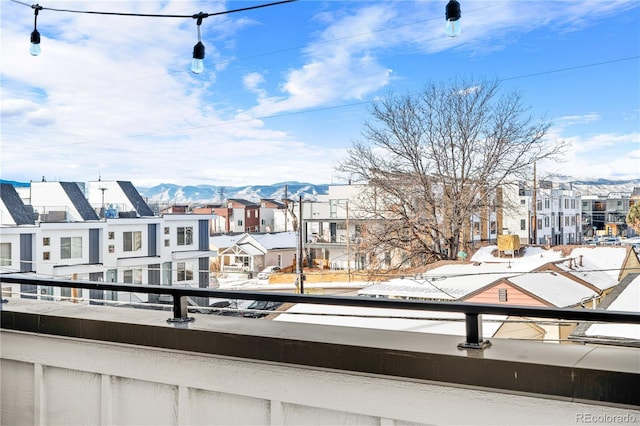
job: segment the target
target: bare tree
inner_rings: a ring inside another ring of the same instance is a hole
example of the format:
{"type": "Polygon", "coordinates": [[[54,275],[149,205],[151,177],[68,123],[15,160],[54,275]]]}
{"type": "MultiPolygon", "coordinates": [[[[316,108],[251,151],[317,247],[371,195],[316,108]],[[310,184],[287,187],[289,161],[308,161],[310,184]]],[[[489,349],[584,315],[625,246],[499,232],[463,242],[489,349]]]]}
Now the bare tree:
{"type": "Polygon", "coordinates": [[[372,119],[366,123],[363,132],[364,141],[356,141],[338,169],[355,180],[368,183],[371,191],[360,202],[360,208],[368,212],[369,219],[362,237],[369,253],[380,258],[386,253],[403,253],[404,263],[417,264],[446,258],[456,259],[465,227],[472,216],[493,203],[501,203],[499,187],[503,184],[526,178],[535,162],[556,157],[565,147],[565,143],[546,139],[550,123],[543,119],[534,120],[522,103],[522,95],[516,91],[501,95],[498,82],[455,80],[448,84],[430,84],[418,95],[397,96],[390,94],[372,107],[372,119]]]}

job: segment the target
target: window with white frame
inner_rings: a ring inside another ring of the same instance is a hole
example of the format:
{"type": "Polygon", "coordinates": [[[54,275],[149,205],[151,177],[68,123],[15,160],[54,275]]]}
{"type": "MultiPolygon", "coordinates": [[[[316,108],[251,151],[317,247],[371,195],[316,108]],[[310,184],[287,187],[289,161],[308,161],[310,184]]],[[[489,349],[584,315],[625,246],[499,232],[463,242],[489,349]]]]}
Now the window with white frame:
{"type": "Polygon", "coordinates": [[[11,252],[11,243],[0,243],[0,266],[11,266],[12,261],[11,252]]]}
{"type": "Polygon", "coordinates": [[[126,252],[140,251],[142,248],[142,231],[133,231],[131,232],[123,232],[123,251],[126,252]]]}
{"type": "Polygon", "coordinates": [[[177,230],[177,244],[180,245],[192,245],[193,243],[193,227],[178,227],[177,230]]]}
{"type": "Polygon", "coordinates": [[[177,262],[177,281],[188,281],[193,280],[193,265],[189,262],[177,262]]]}
{"type": "Polygon", "coordinates": [[[549,198],[545,198],[544,201],[544,205],[545,209],[549,209],[550,207],[550,202],[549,198]]]}
{"type": "Polygon", "coordinates": [[[61,237],[60,241],[61,247],[61,259],[82,258],[82,237],[61,237]]]}

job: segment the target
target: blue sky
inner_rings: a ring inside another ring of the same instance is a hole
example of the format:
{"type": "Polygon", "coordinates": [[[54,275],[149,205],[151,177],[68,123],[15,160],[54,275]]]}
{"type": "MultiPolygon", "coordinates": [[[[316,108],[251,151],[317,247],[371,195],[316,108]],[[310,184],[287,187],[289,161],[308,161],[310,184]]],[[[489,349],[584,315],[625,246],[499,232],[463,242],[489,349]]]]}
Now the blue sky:
{"type": "MultiPolygon", "coordinates": [[[[444,33],[444,9],[447,1],[299,1],[275,6],[206,18],[201,27],[206,52],[204,73],[196,76],[189,71],[192,49],[198,38],[194,19],[128,17],[41,11],[38,17],[42,54],[36,58],[29,54],[29,35],[33,29],[33,10],[26,5],[1,0],[1,178],[22,181],[42,179],[72,181],[127,179],[140,186],[169,182],[178,184],[253,185],[295,180],[320,184],[340,181],[335,166],[358,138],[373,102],[392,91],[398,94],[418,93],[429,82],[446,82],[453,78],[500,79],[503,91],[519,90],[533,117],[544,117],[553,123],[549,136],[571,143],[562,163],[539,164],[540,174],[557,173],[578,179],[597,178],[621,179],[640,178],[640,3],[636,1],[462,1],[462,35],[451,40],[444,33]]],[[[43,7],[91,11],[188,15],[242,8],[270,2],[116,1],[52,1],[38,3],[43,7]]]]}

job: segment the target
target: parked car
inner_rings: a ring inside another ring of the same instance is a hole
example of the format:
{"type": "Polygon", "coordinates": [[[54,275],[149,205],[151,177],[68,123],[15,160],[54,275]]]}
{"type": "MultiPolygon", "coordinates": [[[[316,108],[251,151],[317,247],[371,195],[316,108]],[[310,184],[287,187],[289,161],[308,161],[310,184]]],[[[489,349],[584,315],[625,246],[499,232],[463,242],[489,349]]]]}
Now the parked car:
{"type": "Polygon", "coordinates": [[[263,279],[268,279],[270,275],[281,270],[282,269],[278,266],[268,266],[262,270],[257,274],[257,278],[262,280],[263,279]]]}
{"type": "Polygon", "coordinates": [[[621,244],[620,239],[613,237],[608,237],[610,238],[605,238],[603,242],[604,245],[619,245],[621,244]]]}
{"type": "Polygon", "coordinates": [[[271,311],[275,310],[283,304],[283,302],[267,301],[257,300],[253,302],[246,308],[247,310],[242,312],[242,317],[257,318],[261,318],[268,315],[268,313],[256,311],[271,311]]]}

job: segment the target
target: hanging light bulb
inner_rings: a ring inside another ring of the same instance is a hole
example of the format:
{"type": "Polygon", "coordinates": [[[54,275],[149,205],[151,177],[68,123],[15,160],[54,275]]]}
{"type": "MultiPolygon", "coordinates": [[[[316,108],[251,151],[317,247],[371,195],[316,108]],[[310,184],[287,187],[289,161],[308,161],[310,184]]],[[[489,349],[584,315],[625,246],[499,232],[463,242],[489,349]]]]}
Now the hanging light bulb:
{"type": "Polygon", "coordinates": [[[198,14],[193,16],[194,19],[197,19],[197,27],[198,41],[193,49],[193,57],[191,65],[191,71],[195,74],[199,74],[204,71],[204,67],[205,47],[201,40],[200,26],[203,19],[209,15],[201,12],[198,14]]]}
{"type": "Polygon", "coordinates": [[[205,54],[205,47],[201,41],[197,41],[199,42],[194,46],[193,53],[193,57],[191,65],[191,71],[196,74],[202,73],[204,69],[204,61],[203,61],[205,54]]]}
{"type": "Polygon", "coordinates": [[[456,0],[450,0],[446,6],[446,26],[445,31],[447,36],[451,38],[455,37],[459,35],[461,31],[460,16],[461,18],[461,11],[459,2],[456,0]]]}
{"type": "Polygon", "coordinates": [[[41,52],[40,39],[40,34],[37,30],[37,20],[38,12],[43,8],[37,4],[32,6],[34,10],[34,29],[30,37],[31,44],[30,45],[30,54],[34,56],[38,56],[41,52]]]}
{"type": "Polygon", "coordinates": [[[31,40],[30,50],[30,54],[34,56],[36,56],[40,55],[41,51],[40,42],[40,35],[38,31],[34,30],[31,34],[30,40],[31,40]]]}

